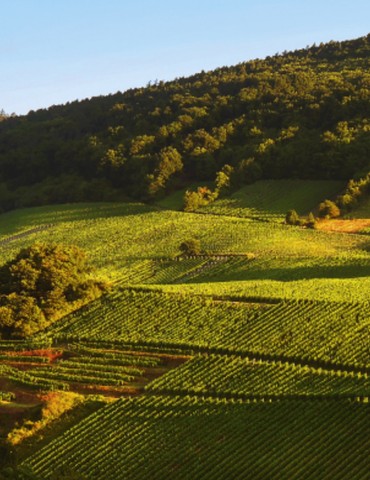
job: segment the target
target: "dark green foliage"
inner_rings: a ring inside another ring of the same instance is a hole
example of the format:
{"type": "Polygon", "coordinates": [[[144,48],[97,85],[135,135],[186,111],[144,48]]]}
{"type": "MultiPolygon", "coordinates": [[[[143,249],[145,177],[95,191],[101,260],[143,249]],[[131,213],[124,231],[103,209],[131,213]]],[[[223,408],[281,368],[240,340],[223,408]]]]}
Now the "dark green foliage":
{"type": "MultiPolygon", "coordinates": [[[[368,83],[370,35],[352,41],[334,42],[249,62],[167,82],[157,82],[147,87],[40,110],[21,117],[3,116],[0,125],[0,206],[4,210],[23,205],[110,198],[109,184],[130,197],[145,199],[163,194],[175,178],[183,183],[213,181],[225,164],[234,169],[236,184],[249,183],[259,178],[348,179],[368,166],[370,147],[370,108],[368,83]],[[61,178],[66,185],[72,182],[72,188],[52,189],[50,178],[61,178]],[[83,185],[80,189],[72,179],[77,179],[83,185]]],[[[218,176],[223,188],[228,188],[228,180],[218,176]]],[[[348,205],[348,197],[342,201],[348,205]]]]}
{"type": "Polygon", "coordinates": [[[338,207],[333,201],[329,200],[324,200],[326,201],[321,202],[319,206],[319,216],[321,217],[330,218],[334,218],[339,217],[341,213],[339,208],[338,207]]]}
{"type": "Polygon", "coordinates": [[[300,218],[297,212],[293,209],[287,212],[285,220],[286,224],[291,225],[299,225],[300,223],[300,218]]]}
{"type": "Polygon", "coordinates": [[[198,187],[197,191],[193,191],[187,190],[184,196],[184,211],[189,212],[194,212],[199,208],[206,205],[211,202],[217,197],[216,193],[211,191],[208,187],[198,187]]]}
{"type": "Polygon", "coordinates": [[[310,212],[305,223],[305,227],[306,226],[309,228],[316,228],[316,223],[317,225],[316,219],[312,212],[310,212]]]}
{"type": "Polygon", "coordinates": [[[258,180],[262,177],[262,169],[260,165],[256,162],[254,158],[250,158],[243,160],[239,163],[238,168],[236,174],[235,182],[240,184],[244,184],[253,183],[258,180]]]}
{"type": "Polygon", "coordinates": [[[168,182],[170,178],[176,173],[181,171],[183,167],[181,156],[176,148],[170,147],[166,147],[159,152],[158,157],[158,165],[153,174],[149,175],[148,179],[150,182],[148,188],[148,193],[150,197],[155,197],[164,192],[168,182]]]}
{"type": "Polygon", "coordinates": [[[43,329],[60,316],[64,309],[79,302],[95,298],[104,286],[88,278],[89,270],[84,252],[77,247],[39,243],[30,247],[22,249],[15,259],[10,261],[0,268],[0,328],[4,336],[25,337],[43,329]]]}
{"type": "Polygon", "coordinates": [[[181,253],[185,256],[192,256],[199,255],[201,252],[201,245],[200,240],[193,238],[191,239],[185,240],[185,241],[181,243],[180,248],[179,246],[181,253]]]}
{"type": "Polygon", "coordinates": [[[370,171],[362,175],[357,179],[351,179],[348,183],[345,190],[342,195],[338,196],[336,200],[338,207],[346,211],[350,211],[360,202],[365,198],[369,196],[370,192],[370,171]]]}

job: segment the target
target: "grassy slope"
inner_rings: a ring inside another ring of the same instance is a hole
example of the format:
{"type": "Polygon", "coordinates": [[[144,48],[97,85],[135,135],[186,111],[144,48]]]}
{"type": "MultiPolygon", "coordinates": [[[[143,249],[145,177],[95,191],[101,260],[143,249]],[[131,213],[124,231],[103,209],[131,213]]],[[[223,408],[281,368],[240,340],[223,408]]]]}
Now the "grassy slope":
{"type": "Polygon", "coordinates": [[[311,211],[315,211],[319,203],[327,198],[331,198],[340,192],[344,186],[343,182],[335,181],[315,181],[293,180],[264,180],[242,188],[227,198],[221,199],[201,209],[204,212],[220,215],[231,215],[239,217],[259,218],[260,219],[279,222],[283,221],[288,210],[294,209],[301,215],[306,215],[311,211]]]}
{"type": "MultiPolygon", "coordinates": [[[[140,204],[91,204],[87,205],[69,205],[62,207],[42,207],[9,213],[0,217],[0,231],[6,231],[1,247],[0,263],[12,258],[19,249],[36,241],[53,241],[76,244],[86,250],[99,273],[113,279],[123,278],[126,283],[153,283],[153,278],[164,265],[158,260],[164,257],[170,259],[178,255],[180,243],[185,239],[194,236],[200,238],[204,249],[213,254],[251,254],[256,257],[252,262],[241,261],[239,265],[225,264],[225,268],[201,272],[192,281],[207,282],[207,289],[214,289],[219,292],[221,282],[238,282],[238,288],[247,289],[249,284],[253,289],[258,284],[264,289],[263,282],[278,281],[284,297],[293,293],[296,288],[288,289],[292,281],[307,282],[309,290],[313,279],[320,278],[322,284],[332,285],[337,278],[345,278],[353,299],[362,295],[357,289],[357,283],[362,284],[359,290],[363,291],[363,279],[369,276],[369,254],[364,249],[367,241],[365,236],[329,233],[243,219],[169,211],[159,211],[140,204]],[[44,230],[9,239],[9,235],[31,229],[44,224],[51,225],[44,230]]],[[[230,283],[230,288],[235,291],[235,284],[230,283]]],[[[300,288],[301,295],[305,295],[304,288],[300,288]]],[[[225,291],[225,283],[221,288],[225,291]]]]}
{"type": "MultiPolygon", "coordinates": [[[[367,236],[316,231],[231,216],[191,214],[154,208],[139,204],[83,204],[27,209],[0,215],[0,263],[12,257],[20,248],[38,240],[74,243],[86,249],[99,274],[120,282],[122,286],[141,285],[157,290],[193,295],[266,297],[278,299],[321,299],[333,301],[368,301],[370,290],[370,255],[366,250],[367,236]],[[213,255],[233,253],[246,256],[214,260],[197,259],[181,262],[173,261],[182,240],[194,236],[199,237],[204,248],[213,255]],[[48,227],[38,231],[31,230],[41,225],[48,227]]],[[[286,443],[280,429],[272,433],[278,446],[284,443],[286,450],[263,451],[250,437],[241,456],[245,457],[247,451],[253,452],[243,469],[251,467],[274,478],[302,478],[296,472],[305,467],[305,478],[319,478],[317,468],[329,478],[343,478],[325,458],[320,456],[319,467],[313,467],[302,447],[299,451],[303,455],[294,460],[294,441],[286,443]],[[266,457],[270,459],[273,451],[275,456],[273,470],[266,472],[266,457]]],[[[321,419],[331,425],[330,436],[341,439],[331,444],[332,454],[341,457],[348,445],[348,432],[340,422],[345,416],[349,422],[356,422],[356,413],[353,408],[338,410],[337,423],[331,423],[331,405],[319,408],[321,419]]],[[[189,446],[194,440],[195,430],[190,433],[185,414],[184,422],[172,424],[177,433],[173,438],[170,423],[161,431],[154,427],[155,437],[160,436],[160,443],[169,436],[175,448],[183,449],[185,438],[189,438],[189,446]]],[[[143,454],[150,471],[158,464],[160,475],[169,467],[166,458],[159,452],[155,461],[152,446],[143,454]]],[[[259,425],[254,423],[255,416],[246,418],[251,427],[261,432],[260,426],[274,424],[280,414],[276,406],[271,406],[259,425]]],[[[306,438],[306,428],[316,417],[317,411],[313,408],[306,411],[304,423],[298,425],[294,438],[306,438]]],[[[72,465],[80,473],[99,471],[100,465],[94,467],[86,436],[82,444],[86,450],[88,457],[84,466],[72,465]]],[[[207,446],[215,446],[211,426],[215,420],[205,412],[203,420],[207,446]]],[[[30,462],[40,472],[47,474],[48,465],[40,451],[30,462]]],[[[160,326],[147,320],[141,327],[140,322],[136,328],[151,331],[153,338],[160,337],[160,326]]],[[[224,462],[234,462],[236,458],[228,442],[219,449],[224,462]]],[[[169,311],[166,320],[166,336],[176,336],[176,319],[171,323],[173,312],[169,311]]],[[[186,470],[194,468],[193,477],[197,475],[199,464],[194,463],[193,455],[186,451],[184,459],[186,470]]],[[[195,310],[194,317],[188,316],[189,338],[191,343],[191,328],[196,328],[198,318],[195,310]]],[[[357,454],[362,456],[366,437],[361,433],[358,437],[357,454]]],[[[136,468],[134,462],[127,467],[142,479],[143,465],[136,468]]],[[[110,448],[101,461],[114,466],[111,455],[115,452],[110,448]]],[[[146,432],[142,432],[139,420],[137,442],[147,442],[146,432]]],[[[161,302],[154,302],[154,307],[142,305],[155,316],[161,302]]],[[[230,440],[241,444],[246,437],[242,431],[230,440]]],[[[174,478],[185,478],[181,466],[175,466],[174,478]]],[[[323,432],[314,429],[310,434],[314,444],[323,432]]],[[[64,437],[60,437],[50,448],[60,445],[64,453],[64,437]]],[[[204,473],[211,466],[205,456],[202,460],[204,473]]],[[[213,478],[228,478],[222,473],[213,471],[213,478]]],[[[271,436],[259,437],[262,443],[269,443],[271,436]]],[[[358,466],[359,478],[364,479],[361,462],[358,466]]],[[[124,458],[137,449],[128,446],[124,458]]],[[[281,214],[270,206],[273,219],[281,214]]],[[[152,404],[148,409],[149,418],[156,407],[152,404]]],[[[235,429],[240,422],[238,413],[233,424],[235,429]]],[[[52,461],[64,462],[62,453],[52,461]]],[[[235,318],[244,314],[235,308],[235,318]]],[[[89,478],[99,478],[99,473],[92,473],[89,478]]],[[[320,340],[312,337],[319,350],[320,340]]],[[[157,411],[168,411],[163,404],[157,411]]],[[[295,422],[302,407],[297,407],[295,422]]],[[[211,306],[204,310],[206,319],[211,306]]],[[[283,432],[288,428],[288,424],[281,425],[283,432]]],[[[201,404],[193,408],[203,411],[201,404]]],[[[356,456],[351,454],[349,465],[356,456]]],[[[98,424],[98,430],[102,431],[102,423],[98,424]]],[[[324,334],[330,336],[330,329],[324,334]]],[[[227,471],[233,472],[231,465],[227,471]]],[[[115,475],[114,467],[110,474],[115,475]]]]}
{"type": "Polygon", "coordinates": [[[369,219],[370,217],[370,197],[366,199],[366,200],[359,204],[358,208],[354,209],[348,216],[352,218],[365,219],[369,219]]]}

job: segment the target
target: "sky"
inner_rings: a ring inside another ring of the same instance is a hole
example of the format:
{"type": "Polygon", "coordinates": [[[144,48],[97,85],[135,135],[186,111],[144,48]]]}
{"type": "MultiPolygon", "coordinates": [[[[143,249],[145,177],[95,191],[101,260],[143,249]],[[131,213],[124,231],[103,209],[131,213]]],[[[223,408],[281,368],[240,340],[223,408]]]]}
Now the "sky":
{"type": "Polygon", "coordinates": [[[0,0],[1,27],[0,32],[0,109],[8,113],[24,114],[28,111],[99,95],[103,95],[146,85],[149,81],[168,80],[227,65],[234,65],[241,62],[332,40],[345,40],[367,35],[370,30],[370,0],[136,0],[0,0]]]}

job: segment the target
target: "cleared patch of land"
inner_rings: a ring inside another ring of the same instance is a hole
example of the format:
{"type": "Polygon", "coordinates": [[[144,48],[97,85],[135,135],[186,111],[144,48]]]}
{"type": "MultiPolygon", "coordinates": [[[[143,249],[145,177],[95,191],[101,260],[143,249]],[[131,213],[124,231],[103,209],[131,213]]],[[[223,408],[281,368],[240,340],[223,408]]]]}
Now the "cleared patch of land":
{"type": "Polygon", "coordinates": [[[317,229],[322,231],[331,232],[357,233],[363,232],[370,228],[370,218],[354,218],[352,219],[334,219],[322,220],[317,223],[317,229]]]}

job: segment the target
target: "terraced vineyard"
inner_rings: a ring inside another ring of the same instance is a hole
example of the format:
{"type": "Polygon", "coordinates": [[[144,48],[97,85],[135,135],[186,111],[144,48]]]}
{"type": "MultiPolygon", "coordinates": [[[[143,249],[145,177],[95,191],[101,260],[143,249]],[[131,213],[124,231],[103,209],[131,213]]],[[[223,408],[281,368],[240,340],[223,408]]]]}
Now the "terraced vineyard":
{"type": "Polygon", "coordinates": [[[245,358],[229,355],[200,355],[178,368],[168,373],[147,386],[147,390],[156,394],[187,395],[201,395],[242,399],[255,398],[308,397],[322,396],[335,397],[345,396],[354,397],[370,397],[370,379],[367,373],[357,373],[340,370],[329,370],[280,361],[265,361],[245,358]]]}
{"type": "MultiPolygon", "coordinates": [[[[323,232],[298,228],[272,223],[255,222],[241,218],[217,217],[217,222],[213,216],[170,211],[159,211],[144,205],[113,204],[103,206],[98,204],[87,206],[68,206],[54,210],[50,208],[36,208],[15,214],[11,213],[0,216],[0,231],[8,231],[9,235],[2,235],[3,240],[12,238],[8,225],[17,224],[13,232],[23,232],[21,226],[24,218],[25,224],[25,233],[34,227],[37,222],[41,225],[49,224],[50,228],[15,238],[1,247],[0,256],[2,262],[14,257],[15,253],[21,248],[37,241],[52,241],[75,244],[87,251],[94,266],[98,269],[98,273],[114,280],[120,278],[126,283],[145,283],[149,277],[153,283],[155,273],[160,276],[160,270],[169,266],[168,262],[177,257],[180,253],[179,246],[184,239],[194,237],[199,238],[203,248],[209,255],[234,254],[252,256],[268,263],[277,258],[285,258],[286,266],[298,261],[312,269],[320,267],[323,260],[334,267],[346,261],[363,261],[366,254],[363,250],[365,239],[360,235],[327,234],[323,232]]],[[[169,282],[179,277],[176,272],[168,277],[169,282]]],[[[248,274],[237,280],[248,280],[248,274]]],[[[177,268],[181,265],[174,261],[173,266],[177,268]]],[[[266,274],[269,279],[269,271],[264,267],[266,274]]],[[[157,283],[168,281],[162,278],[157,283]]],[[[222,279],[221,271],[218,280],[222,279]]]]}
{"type": "Polygon", "coordinates": [[[207,479],[224,478],[243,479],[247,478],[292,479],[322,480],[343,479],[366,479],[368,472],[368,434],[370,426],[369,404],[346,401],[301,401],[283,400],[271,403],[226,401],[186,397],[150,396],[133,399],[122,399],[92,415],[28,459],[25,464],[44,479],[52,479],[57,474],[70,475],[84,475],[90,478],[107,478],[154,479],[174,478],[181,479],[203,478],[207,479]]]}
{"type": "Polygon", "coordinates": [[[36,351],[30,351],[25,353],[11,352],[0,355],[0,377],[5,376],[16,384],[29,387],[35,390],[73,390],[90,387],[98,391],[108,386],[111,393],[120,393],[141,391],[149,380],[145,375],[149,373],[151,378],[155,378],[168,370],[165,359],[154,355],[141,355],[119,352],[113,350],[95,349],[77,344],[61,349],[51,349],[40,354],[36,351]]]}
{"type": "Polygon", "coordinates": [[[224,215],[258,219],[266,221],[282,222],[285,218],[286,213],[293,208],[301,215],[306,215],[311,211],[315,211],[320,203],[327,198],[335,197],[344,187],[343,182],[333,181],[313,181],[291,180],[263,180],[244,187],[227,198],[218,200],[202,208],[200,212],[218,215],[224,215]]]}
{"type": "MultiPolygon", "coordinates": [[[[115,401],[65,431],[48,437],[30,454],[19,456],[43,480],[59,475],[65,478],[129,478],[218,479],[241,478],[316,480],[367,479],[370,383],[370,258],[367,235],[313,231],[280,224],[283,209],[296,208],[303,214],[330,192],[314,184],[291,183],[291,199],[277,199],[278,181],[262,201],[255,192],[260,211],[247,211],[246,202],[240,211],[220,200],[208,209],[226,208],[215,215],[193,214],[159,209],[140,204],[101,204],[29,209],[0,216],[3,240],[0,258],[3,263],[22,247],[39,240],[78,244],[88,252],[97,275],[109,281],[110,291],[97,300],[68,315],[27,341],[0,339],[0,401],[6,415],[31,400],[55,390],[69,390],[89,397],[101,394],[115,401]],[[199,238],[204,252],[191,258],[180,257],[179,245],[186,238],[199,238]],[[234,215],[260,217],[258,221],[234,215]],[[294,206],[283,203],[295,199],[294,206]]],[[[339,188],[335,181],[330,188],[339,188]]]]}
{"type": "Polygon", "coordinates": [[[182,348],[189,350],[195,349],[257,355],[270,358],[302,359],[306,361],[345,365],[358,368],[370,368],[369,336],[370,332],[370,311],[368,303],[346,303],[303,301],[282,301],[272,304],[263,303],[264,299],[249,299],[245,302],[215,301],[211,299],[129,289],[124,289],[95,303],[82,311],[71,315],[50,330],[50,334],[63,341],[96,340],[107,342],[182,348]]]}

